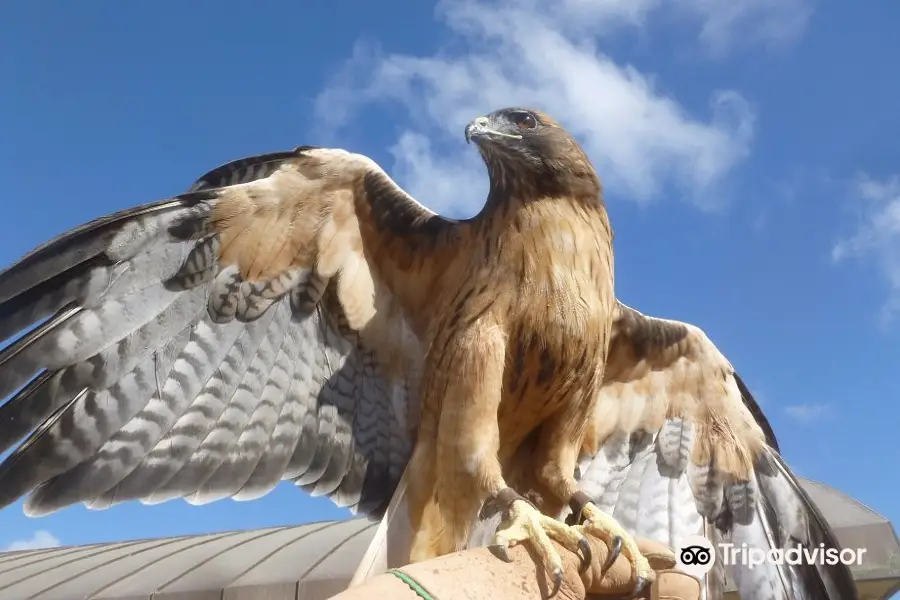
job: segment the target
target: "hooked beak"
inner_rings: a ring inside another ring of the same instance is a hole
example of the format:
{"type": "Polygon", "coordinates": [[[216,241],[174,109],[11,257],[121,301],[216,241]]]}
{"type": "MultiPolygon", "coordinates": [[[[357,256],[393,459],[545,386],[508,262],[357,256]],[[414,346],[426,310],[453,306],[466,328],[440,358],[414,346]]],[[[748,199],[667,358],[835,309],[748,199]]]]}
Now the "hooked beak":
{"type": "Polygon", "coordinates": [[[507,138],[512,139],[522,139],[521,135],[506,133],[497,130],[492,124],[491,120],[487,117],[478,117],[469,123],[465,129],[465,135],[467,143],[471,143],[472,140],[487,139],[507,138]]]}

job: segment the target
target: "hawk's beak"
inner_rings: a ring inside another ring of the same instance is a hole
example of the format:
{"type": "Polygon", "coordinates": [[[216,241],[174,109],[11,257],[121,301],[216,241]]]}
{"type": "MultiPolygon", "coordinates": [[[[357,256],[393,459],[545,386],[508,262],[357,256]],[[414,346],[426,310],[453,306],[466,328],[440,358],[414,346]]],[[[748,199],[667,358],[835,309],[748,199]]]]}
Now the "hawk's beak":
{"type": "Polygon", "coordinates": [[[488,117],[478,117],[469,123],[465,129],[465,137],[468,144],[473,140],[484,139],[495,139],[500,138],[521,139],[522,136],[503,132],[494,127],[491,121],[488,117]]]}

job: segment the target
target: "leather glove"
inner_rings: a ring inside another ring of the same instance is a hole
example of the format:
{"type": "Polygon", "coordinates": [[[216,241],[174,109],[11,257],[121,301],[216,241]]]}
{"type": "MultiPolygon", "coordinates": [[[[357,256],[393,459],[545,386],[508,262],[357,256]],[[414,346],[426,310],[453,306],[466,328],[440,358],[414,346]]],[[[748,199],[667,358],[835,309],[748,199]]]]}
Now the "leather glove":
{"type": "MultiPolygon", "coordinates": [[[[593,598],[633,598],[630,594],[634,585],[631,565],[621,554],[605,573],[600,572],[608,554],[608,549],[604,543],[594,538],[587,538],[595,555],[589,568],[579,576],[577,558],[569,553],[563,554],[566,572],[564,581],[572,587],[572,599],[593,598]],[[583,587],[578,586],[579,580],[583,587]]],[[[701,588],[698,580],[675,568],[676,560],[673,551],[664,545],[646,538],[636,537],[635,540],[641,552],[648,560],[656,575],[655,580],[636,597],[653,600],[699,600],[701,596],[701,588]]]]}
{"type": "MultiPolygon", "coordinates": [[[[376,598],[396,598],[400,600],[545,600],[553,585],[544,568],[534,561],[529,544],[523,543],[509,550],[510,563],[502,561],[487,548],[477,548],[400,568],[333,596],[331,600],[358,600],[376,598]]],[[[593,559],[585,573],[579,573],[580,557],[558,546],[565,572],[563,582],[554,600],[572,600],[629,598],[633,585],[631,567],[622,555],[601,575],[609,550],[603,542],[589,537],[593,559]]],[[[644,538],[635,538],[638,546],[656,572],[656,579],[637,597],[653,600],[699,600],[701,596],[700,582],[692,577],[675,569],[675,554],[664,545],[644,538]]]]}

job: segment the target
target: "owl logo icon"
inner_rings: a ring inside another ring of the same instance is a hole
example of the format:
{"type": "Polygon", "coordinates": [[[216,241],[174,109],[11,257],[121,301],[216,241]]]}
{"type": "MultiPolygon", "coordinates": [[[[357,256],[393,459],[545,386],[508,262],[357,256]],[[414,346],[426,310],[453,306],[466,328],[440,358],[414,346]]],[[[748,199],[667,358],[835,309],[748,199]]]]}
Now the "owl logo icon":
{"type": "Polygon", "coordinates": [[[688,574],[696,578],[702,578],[712,568],[715,563],[715,550],[712,544],[705,538],[701,536],[689,536],[682,541],[676,553],[676,563],[678,568],[688,574]]]}

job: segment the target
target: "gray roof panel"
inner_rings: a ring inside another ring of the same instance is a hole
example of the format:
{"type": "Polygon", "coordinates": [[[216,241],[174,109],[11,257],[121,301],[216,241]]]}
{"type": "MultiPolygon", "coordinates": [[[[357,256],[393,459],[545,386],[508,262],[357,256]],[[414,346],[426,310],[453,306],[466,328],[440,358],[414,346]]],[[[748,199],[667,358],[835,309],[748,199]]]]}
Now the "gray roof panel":
{"type": "Polygon", "coordinates": [[[889,523],[887,519],[862,503],[848,495],[823,483],[806,479],[801,479],[801,483],[804,489],[827,518],[833,528],[852,527],[863,525],[889,523]]]}
{"type": "Polygon", "coordinates": [[[315,532],[307,530],[297,532],[295,542],[281,551],[270,553],[264,560],[254,564],[233,581],[232,585],[237,587],[306,579],[335,579],[348,580],[352,573],[347,574],[347,563],[355,560],[351,568],[355,569],[356,565],[364,553],[377,524],[363,519],[353,519],[347,521],[327,523],[317,523],[315,532]],[[337,559],[330,558],[336,553],[337,559]]]}
{"type": "MultiPolygon", "coordinates": [[[[268,529],[260,531],[242,531],[219,534],[178,538],[171,540],[170,544],[155,547],[139,554],[127,557],[115,565],[116,576],[106,576],[104,581],[98,581],[99,585],[90,585],[96,598],[108,598],[147,595],[148,591],[162,591],[169,583],[201,566],[222,552],[230,548],[241,545],[263,533],[271,533],[278,530],[268,529]]],[[[193,589],[210,589],[202,585],[193,589]]]]}

